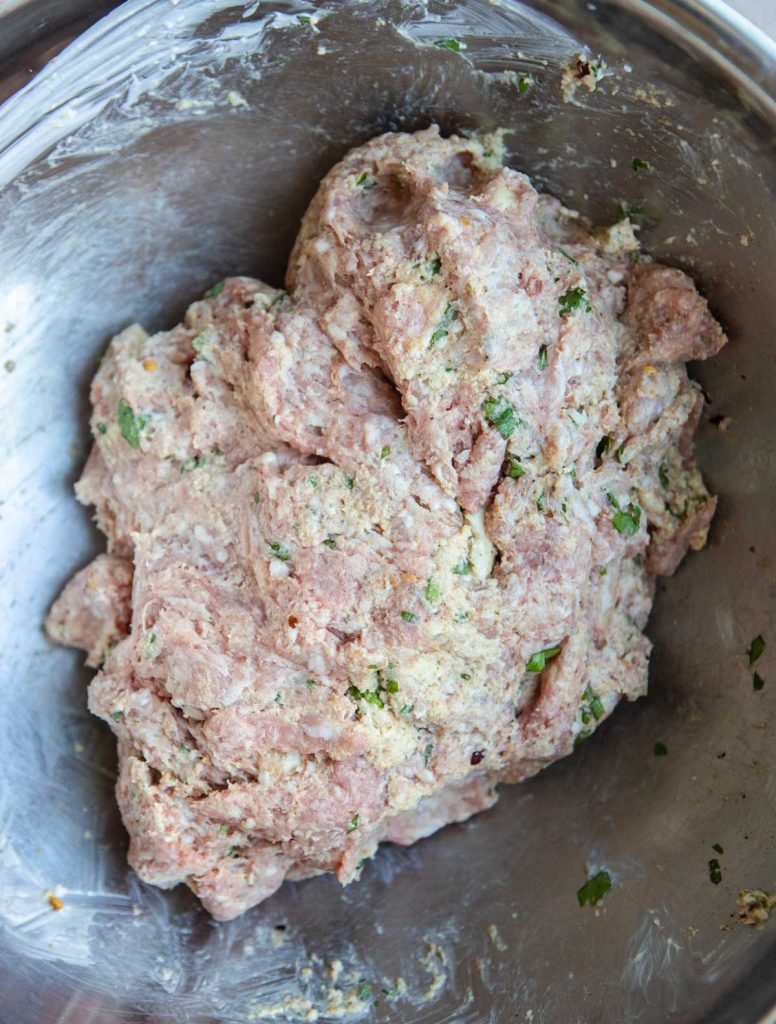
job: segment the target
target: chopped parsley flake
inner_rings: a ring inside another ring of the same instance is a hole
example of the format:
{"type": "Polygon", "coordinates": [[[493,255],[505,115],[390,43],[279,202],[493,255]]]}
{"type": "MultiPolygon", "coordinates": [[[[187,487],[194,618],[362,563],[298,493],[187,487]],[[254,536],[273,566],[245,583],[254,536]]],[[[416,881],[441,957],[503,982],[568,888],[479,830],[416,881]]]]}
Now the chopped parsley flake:
{"type": "Polygon", "coordinates": [[[577,734],[574,740],[573,745],[574,749],[585,740],[592,734],[593,730],[589,729],[586,729],[577,734]]]}
{"type": "Polygon", "coordinates": [[[764,681],[762,677],[755,671],[753,675],[753,688],[755,691],[759,691],[763,689],[764,685],[764,681]]]}
{"type": "Polygon", "coordinates": [[[600,577],[606,576],[608,572],[608,570],[606,566],[599,566],[598,568],[598,572],[600,577]]]}
{"type": "Polygon", "coordinates": [[[542,345],[539,350],[537,361],[537,364],[540,371],[543,371],[547,366],[548,362],[547,349],[547,345],[542,345]]]}
{"type": "Polygon", "coordinates": [[[437,583],[433,579],[429,579],[426,590],[425,595],[427,602],[433,602],[438,600],[441,595],[441,591],[437,583]]]}
{"type": "Polygon", "coordinates": [[[611,888],[612,884],[611,877],[607,871],[601,871],[591,878],[590,877],[577,892],[577,897],[580,908],[587,904],[593,906],[601,901],[604,896],[611,888]]]}
{"type": "Polygon", "coordinates": [[[195,456],[185,460],[181,464],[180,469],[182,473],[190,472],[199,467],[201,463],[201,460],[199,456],[195,456]]]}
{"type": "Polygon", "coordinates": [[[592,307],[587,297],[585,289],[581,285],[567,290],[559,299],[559,311],[561,316],[565,316],[575,310],[581,309],[588,313],[592,311],[592,307]]]}
{"type": "Polygon", "coordinates": [[[613,445],[613,439],[608,435],[604,435],[599,442],[596,448],[596,456],[599,460],[605,458],[609,453],[613,445]]]}
{"type": "Polygon", "coordinates": [[[441,258],[438,255],[427,259],[420,264],[421,270],[421,277],[424,281],[435,276],[440,272],[442,264],[441,258]]]}
{"type": "Polygon", "coordinates": [[[125,441],[134,449],[139,449],[140,445],[140,432],[145,426],[147,422],[146,418],[142,416],[136,416],[131,406],[121,397],[118,404],[118,422],[121,434],[125,441]]]}
{"type": "Polygon", "coordinates": [[[708,862],[710,880],[714,885],[718,885],[722,880],[722,874],[719,862],[715,857],[708,862]]]}
{"type": "Polygon", "coordinates": [[[644,207],[630,204],[627,202],[623,201],[619,203],[617,210],[617,221],[623,221],[627,219],[632,219],[643,214],[644,212],[644,207]]]}
{"type": "Polygon", "coordinates": [[[579,260],[576,259],[563,249],[559,248],[559,252],[568,260],[575,266],[580,266],[579,260]]]}
{"type": "Polygon", "coordinates": [[[468,673],[460,673],[460,678],[465,681],[470,681],[472,676],[468,673]]]}
{"type": "Polygon", "coordinates": [[[321,542],[330,549],[334,549],[336,546],[336,540],[332,537],[328,537],[321,542]]]}
{"type": "Polygon", "coordinates": [[[107,425],[103,422],[97,422],[96,427],[97,431],[101,434],[105,434],[107,431],[107,425]]]}
{"type": "Polygon", "coordinates": [[[288,561],[291,557],[291,550],[281,542],[273,542],[268,545],[273,555],[280,560],[284,562],[288,561]]]}
{"type": "Polygon", "coordinates": [[[313,489],[317,489],[319,482],[318,477],[312,475],[309,479],[309,483],[313,489]]]}
{"type": "Polygon", "coordinates": [[[204,294],[205,299],[216,297],[222,293],[226,282],[222,281],[217,283],[207,290],[204,294]]]}
{"type": "Polygon", "coordinates": [[[424,753],[424,766],[427,767],[430,761],[433,751],[434,747],[433,743],[428,743],[425,748],[424,753]]]}
{"type": "Polygon", "coordinates": [[[537,499],[536,504],[537,511],[544,512],[546,508],[546,491],[541,491],[537,499]]]}
{"type": "Polygon", "coordinates": [[[312,26],[312,20],[310,16],[305,14],[300,14],[296,16],[300,25],[305,26],[312,26]]]}
{"type": "Polygon", "coordinates": [[[661,462],[658,469],[658,476],[661,484],[664,488],[668,488],[669,484],[669,479],[666,464],[661,462]]]}
{"type": "Polygon", "coordinates": [[[724,854],[724,850],[722,846],[718,843],[716,843],[712,845],[712,849],[716,852],[721,855],[724,854]]]}
{"type": "Polygon", "coordinates": [[[384,708],[384,702],[377,691],[360,691],[354,684],[347,688],[346,694],[356,701],[363,700],[371,704],[380,708],[384,708]]]}
{"type": "Polygon", "coordinates": [[[261,501],[261,496],[260,492],[256,491],[253,496],[254,503],[259,504],[261,501]]]}
{"type": "Polygon", "coordinates": [[[638,157],[634,157],[631,163],[632,169],[637,172],[641,170],[645,170],[648,171],[652,169],[650,163],[638,157]]]}
{"type": "Polygon", "coordinates": [[[512,372],[503,372],[498,375],[497,379],[497,383],[502,385],[507,383],[512,376],[512,372]]]}
{"type": "Polygon", "coordinates": [[[347,476],[346,479],[346,486],[349,490],[353,491],[355,484],[355,478],[352,476],[347,476]]]}
{"type": "Polygon", "coordinates": [[[765,650],[766,644],[761,634],[753,639],[747,652],[748,660],[751,667],[761,656],[765,650]]]}
{"type": "Polygon", "coordinates": [[[471,574],[471,570],[472,568],[471,563],[468,559],[464,559],[452,568],[452,572],[453,574],[462,576],[471,574]]]}
{"type": "Polygon", "coordinates": [[[537,673],[544,670],[547,661],[557,656],[561,651],[561,646],[553,646],[533,653],[526,664],[526,669],[528,672],[537,673]]]}
{"type": "Polygon", "coordinates": [[[309,689],[313,689],[317,685],[318,685],[316,680],[311,678],[305,679],[305,684],[309,689]]]}
{"type": "Polygon", "coordinates": [[[629,503],[624,509],[611,491],[607,495],[609,502],[615,510],[615,514],[612,520],[614,527],[618,532],[627,536],[631,536],[635,535],[639,528],[641,517],[641,508],[633,503],[629,503]]]}
{"type": "Polygon", "coordinates": [[[440,48],[445,48],[457,53],[466,48],[465,44],[455,38],[442,38],[444,39],[435,40],[434,45],[440,48]]]}
{"type": "Polygon", "coordinates": [[[376,187],[377,181],[369,176],[367,172],[365,171],[360,174],[356,180],[356,185],[366,190],[370,190],[376,187]]]}
{"type": "Polygon", "coordinates": [[[226,836],[228,833],[228,828],[226,824],[220,824],[218,831],[219,836],[226,836]]]}
{"type": "Polygon", "coordinates": [[[347,830],[347,834],[354,832],[359,826],[359,813],[355,813],[352,818],[349,826],[347,830]]]}
{"type": "Polygon", "coordinates": [[[511,456],[508,457],[507,472],[507,476],[512,479],[519,479],[524,475],[525,471],[517,458],[511,456]]]}
{"type": "MultiPolygon", "coordinates": [[[[605,715],[605,709],[600,699],[595,693],[589,685],[583,692],[582,697],[596,721],[600,720],[605,715]]],[[[583,722],[585,720],[583,711],[583,722]]]]}
{"type": "Polygon", "coordinates": [[[384,687],[383,687],[386,692],[393,694],[397,693],[399,690],[399,683],[395,680],[390,679],[386,681],[384,687]]]}
{"type": "Polygon", "coordinates": [[[187,744],[183,743],[180,746],[180,752],[185,755],[185,754],[189,754],[191,751],[191,749],[187,744]]]}
{"type": "Polygon", "coordinates": [[[390,456],[391,452],[391,448],[388,446],[384,446],[381,451],[380,455],[380,459],[383,460],[390,456]]]}
{"type": "Polygon", "coordinates": [[[361,1001],[365,1001],[371,996],[372,988],[371,983],[365,981],[358,990],[356,994],[356,998],[361,1001]]]}
{"type": "Polygon", "coordinates": [[[460,624],[467,620],[469,616],[468,612],[460,611],[460,610],[455,613],[454,619],[455,623],[460,624]]]}
{"type": "Polygon", "coordinates": [[[113,712],[112,715],[113,720],[117,723],[121,722],[123,715],[122,711],[118,710],[113,712]]]}
{"type": "Polygon", "coordinates": [[[502,437],[507,440],[522,422],[516,414],[513,408],[504,397],[498,397],[490,396],[482,403],[481,410],[486,421],[498,430],[502,437]]]}
{"type": "Polygon", "coordinates": [[[399,714],[407,714],[411,713],[414,707],[413,703],[409,703],[403,705],[400,710],[399,714]]]}
{"type": "Polygon", "coordinates": [[[417,615],[409,611],[403,610],[400,613],[401,618],[406,622],[413,623],[417,621],[417,615]]]}
{"type": "Polygon", "coordinates": [[[654,756],[667,756],[668,752],[668,748],[664,743],[660,742],[656,742],[654,746],[653,752],[654,756]]]}
{"type": "Polygon", "coordinates": [[[267,308],[271,310],[272,309],[283,304],[287,297],[287,293],[284,291],[280,291],[272,300],[269,304],[267,308]]]}
{"type": "Polygon", "coordinates": [[[528,91],[531,85],[533,80],[530,75],[522,75],[518,80],[518,89],[519,93],[524,94],[528,91]]]}
{"type": "Polygon", "coordinates": [[[458,317],[458,310],[456,302],[452,302],[447,305],[443,314],[436,328],[433,332],[429,340],[429,347],[433,348],[439,341],[448,336],[449,332],[448,328],[458,317]]]}

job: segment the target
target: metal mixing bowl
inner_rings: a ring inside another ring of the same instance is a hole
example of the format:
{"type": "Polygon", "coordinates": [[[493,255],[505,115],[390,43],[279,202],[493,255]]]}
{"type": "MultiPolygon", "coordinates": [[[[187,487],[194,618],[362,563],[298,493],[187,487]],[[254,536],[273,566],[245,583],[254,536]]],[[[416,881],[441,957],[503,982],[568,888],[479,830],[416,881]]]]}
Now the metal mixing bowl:
{"type": "MultiPolygon", "coordinates": [[[[775,52],[770,42],[709,0],[537,0],[333,3],[312,26],[296,15],[316,13],[310,2],[236,4],[227,0],[129,0],[85,33],[0,109],[0,283],[3,632],[0,782],[0,1019],[6,1024],[230,1021],[314,1018],[330,987],[371,985],[378,1004],[355,999],[355,1018],[408,1024],[734,1022],[776,1019],[776,920],[757,930],[735,919],[739,888],[776,889],[776,717],[776,581],[773,269],[776,265],[775,52]],[[505,790],[496,810],[407,849],[385,847],[358,884],[343,890],[329,877],[291,885],[238,921],[215,925],[186,891],[166,893],[141,885],[126,866],[124,834],[113,801],[114,743],[107,729],[87,713],[81,655],[47,644],[39,624],[61,584],[103,544],[71,490],[88,449],[87,387],[108,336],[136,318],[152,329],[173,325],[189,301],[226,273],[255,273],[278,285],[299,218],[321,175],[348,147],[388,128],[417,128],[435,120],[448,130],[505,127],[513,165],[597,221],[612,219],[620,199],[645,207],[643,241],[654,256],[692,271],[731,334],[730,347],[696,372],[710,398],[700,437],[701,463],[721,502],[708,550],[692,556],[660,591],[649,631],[655,643],[649,699],[621,709],[582,750],[529,783],[505,790]],[[585,44],[614,71],[595,91],[561,101],[560,69],[585,44]],[[576,889],[598,868],[609,869],[615,884],[598,910],[577,906],[576,889]],[[756,692],[745,651],[759,632],[769,645],[757,668],[766,685],[756,692]],[[466,42],[461,54],[432,45],[443,36],[466,42]],[[382,993],[400,975],[408,989],[398,1000],[382,993]],[[723,881],[711,884],[708,861],[717,857],[723,881]],[[530,90],[521,93],[514,72],[533,76],[530,90]],[[652,173],[633,171],[633,157],[650,162],[652,173]],[[54,891],[65,905],[56,913],[46,899],[54,891]]],[[[66,19],[95,13],[95,4],[17,2],[0,15],[0,96],[12,91],[61,44],[66,19]]]]}

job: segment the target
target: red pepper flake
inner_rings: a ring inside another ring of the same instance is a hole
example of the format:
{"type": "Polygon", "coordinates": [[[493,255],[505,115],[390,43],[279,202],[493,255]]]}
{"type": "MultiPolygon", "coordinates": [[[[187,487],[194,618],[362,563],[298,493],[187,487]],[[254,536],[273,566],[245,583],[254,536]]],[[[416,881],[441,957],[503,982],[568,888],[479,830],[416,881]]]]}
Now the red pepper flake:
{"type": "Polygon", "coordinates": [[[64,905],[62,900],[58,897],[54,895],[48,895],[48,901],[53,911],[58,911],[62,910],[64,905]]]}
{"type": "Polygon", "coordinates": [[[481,750],[477,750],[472,753],[470,759],[471,765],[478,765],[484,758],[485,752],[481,750]]]}
{"type": "Polygon", "coordinates": [[[289,628],[296,629],[298,625],[298,620],[294,615],[290,615],[287,620],[289,628]]]}

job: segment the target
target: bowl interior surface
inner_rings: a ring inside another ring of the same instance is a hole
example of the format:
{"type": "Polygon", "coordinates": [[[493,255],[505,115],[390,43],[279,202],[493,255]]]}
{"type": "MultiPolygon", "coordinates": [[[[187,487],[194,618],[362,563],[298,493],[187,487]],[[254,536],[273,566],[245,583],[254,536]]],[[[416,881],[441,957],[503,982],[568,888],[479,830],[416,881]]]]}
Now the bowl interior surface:
{"type": "Polygon", "coordinates": [[[776,927],[747,928],[734,917],[740,888],[776,888],[775,775],[776,635],[770,632],[776,595],[776,453],[773,415],[776,174],[772,121],[701,50],[671,42],[670,25],[652,26],[639,3],[486,2],[251,3],[205,0],[129,0],[86,33],[0,110],[0,375],[2,613],[6,639],[0,688],[0,1020],[21,1024],[57,1021],[217,1021],[335,1019],[339,998],[353,1018],[409,1024],[752,1021],[776,1002],[776,927]],[[619,711],[586,746],[527,784],[505,789],[495,810],[407,849],[386,846],[349,889],[327,878],[286,885],[262,906],[229,924],[214,924],[182,888],[167,894],[141,884],[126,865],[126,839],[113,799],[115,748],[107,728],[87,713],[81,654],[51,646],[40,631],[44,612],[66,579],[102,547],[102,540],[71,492],[89,448],[87,387],[109,336],[136,319],[151,331],[172,326],[206,286],[230,273],[254,274],[278,286],[303,211],[324,172],[349,148],[384,130],[423,128],[436,121],[445,132],[505,128],[511,164],[597,222],[611,222],[621,200],[644,207],[642,238],[650,254],[692,272],[731,335],[730,345],[713,362],[693,369],[710,399],[699,437],[701,464],[721,503],[708,546],[661,586],[648,632],[654,642],[649,698],[619,711]],[[594,92],[561,98],[561,68],[586,45],[611,71],[594,92]],[[576,892],[589,874],[605,867],[615,884],[599,909],[577,906],[576,892]],[[759,632],[768,644],[757,668],[766,685],[756,692],[745,651],[759,632]],[[466,43],[460,54],[433,45],[444,37],[466,43]],[[719,858],[723,881],[711,884],[708,860],[719,858]],[[66,906],[53,913],[45,895],[56,890],[66,906]],[[649,174],[632,170],[634,156],[652,165],[649,174]],[[355,997],[369,982],[374,1001],[355,997]]]}

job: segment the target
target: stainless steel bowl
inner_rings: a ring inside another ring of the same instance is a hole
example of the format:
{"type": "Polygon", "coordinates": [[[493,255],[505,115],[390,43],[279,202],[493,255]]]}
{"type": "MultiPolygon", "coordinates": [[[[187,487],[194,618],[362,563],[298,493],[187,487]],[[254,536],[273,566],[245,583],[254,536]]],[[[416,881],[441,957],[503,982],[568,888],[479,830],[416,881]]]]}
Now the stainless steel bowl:
{"type": "MultiPolygon", "coordinates": [[[[740,888],[776,889],[776,652],[774,338],[776,55],[772,44],[709,0],[537,0],[335,3],[304,25],[315,4],[302,1],[238,4],[225,0],[129,0],[83,34],[0,110],[0,388],[3,649],[0,715],[0,1019],[6,1024],[243,1021],[247,1019],[331,1019],[331,987],[351,993],[369,981],[378,1004],[352,998],[353,1019],[416,1023],[750,1022],[776,1019],[776,920],[758,930],[736,921],[740,888]],[[342,891],[330,877],[291,885],[239,921],[215,925],[184,891],[165,894],[140,884],[126,866],[124,836],[113,801],[114,754],[111,736],[85,709],[86,673],[77,654],[49,646],[39,626],[62,582],[102,544],[71,492],[88,447],[86,388],[109,335],[136,318],[152,329],[172,324],[206,285],[230,272],[256,273],[277,284],[300,217],[322,173],[350,146],[388,128],[416,128],[434,120],[446,130],[507,127],[512,163],[595,220],[612,219],[619,200],[645,206],[645,245],[659,258],[692,271],[731,333],[729,349],[697,372],[710,398],[699,446],[708,481],[722,497],[710,544],[661,589],[649,631],[655,642],[650,698],[618,712],[585,748],[528,784],[505,790],[496,810],[408,849],[385,848],[360,883],[342,891]],[[559,70],[584,44],[614,72],[596,90],[562,102],[559,70]],[[577,906],[576,892],[590,869],[608,868],[616,883],[598,911],[577,906]],[[766,685],[756,693],[745,651],[759,632],[769,645],[757,668],[766,685]],[[443,36],[466,42],[461,54],[433,46],[443,36]],[[535,84],[522,94],[513,73],[531,72],[535,84]],[[708,861],[720,861],[723,881],[711,884],[708,861]],[[635,156],[654,166],[650,175],[632,171],[635,156]],[[65,904],[57,913],[46,899],[53,891],[65,904]],[[383,994],[402,976],[407,992],[383,994]]],[[[59,46],[67,19],[94,13],[95,4],[16,2],[0,16],[0,90],[6,96],[59,46]]]]}

